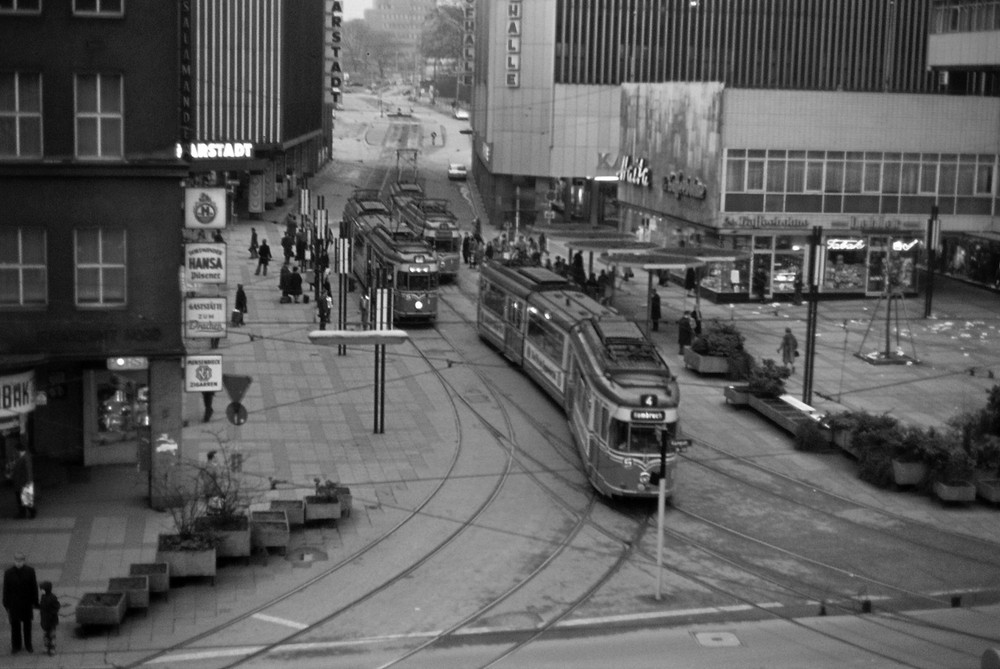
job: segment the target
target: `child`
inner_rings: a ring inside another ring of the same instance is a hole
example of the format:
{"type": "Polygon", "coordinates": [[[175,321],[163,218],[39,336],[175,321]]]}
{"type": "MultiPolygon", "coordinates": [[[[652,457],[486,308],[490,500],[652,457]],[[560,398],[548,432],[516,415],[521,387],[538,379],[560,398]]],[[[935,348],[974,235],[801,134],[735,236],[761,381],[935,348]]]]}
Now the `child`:
{"type": "Polygon", "coordinates": [[[44,581],[40,584],[40,588],[44,593],[39,600],[40,620],[40,625],[44,633],[44,641],[47,652],[50,656],[54,655],[55,649],[56,628],[58,624],[58,612],[61,606],[60,602],[52,592],[52,583],[49,581],[44,581]]]}

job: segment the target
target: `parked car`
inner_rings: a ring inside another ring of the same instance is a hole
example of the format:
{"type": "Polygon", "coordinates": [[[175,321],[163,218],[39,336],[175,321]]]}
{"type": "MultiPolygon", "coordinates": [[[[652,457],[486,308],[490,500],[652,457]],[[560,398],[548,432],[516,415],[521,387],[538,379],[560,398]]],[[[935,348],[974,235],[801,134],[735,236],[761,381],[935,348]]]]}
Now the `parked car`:
{"type": "Polygon", "coordinates": [[[469,115],[468,111],[458,108],[456,108],[453,115],[455,119],[462,120],[469,120],[469,115]]]}
{"type": "Polygon", "coordinates": [[[456,163],[450,163],[448,167],[448,180],[466,180],[467,176],[467,170],[465,165],[456,163]]]}

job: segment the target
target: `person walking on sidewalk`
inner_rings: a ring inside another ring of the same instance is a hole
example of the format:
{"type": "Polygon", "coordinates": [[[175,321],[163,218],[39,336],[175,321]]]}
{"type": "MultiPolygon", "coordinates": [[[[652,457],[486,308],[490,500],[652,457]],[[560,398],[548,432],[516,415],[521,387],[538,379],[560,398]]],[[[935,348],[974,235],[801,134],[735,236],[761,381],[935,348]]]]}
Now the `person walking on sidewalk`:
{"type": "Polygon", "coordinates": [[[11,654],[16,654],[23,648],[29,652],[33,652],[32,631],[33,609],[38,607],[38,595],[39,589],[34,568],[26,565],[24,552],[15,552],[14,557],[14,565],[7,569],[4,573],[2,603],[7,613],[11,628],[11,654]]]}
{"type": "Polygon", "coordinates": [[[50,657],[55,654],[56,630],[59,620],[58,612],[61,607],[61,603],[52,591],[52,583],[48,581],[42,581],[39,586],[43,593],[39,601],[40,625],[43,631],[43,639],[47,653],[50,657]]]}
{"type": "Polygon", "coordinates": [[[250,259],[258,259],[258,251],[259,245],[257,232],[256,232],[255,228],[251,228],[251,237],[249,249],[250,255],[250,259]]]}
{"type": "Polygon", "coordinates": [[[267,275],[268,264],[272,258],[271,251],[266,239],[261,241],[258,251],[258,265],[255,274],[260,275],[263,268],[263,276],[267,275]]]}
{"type": "Polygon", "coordinates": [[[678,322],[678,334],[679,354],[684,355],[684,349],[692,343],[694,330],[689,311],[685,311],[678,322]]]}
{"type": "Polygon", "coordinates": [[[785,333],[776,352],[781,353],[782,357],[782,362],[786,369],[790,369],[791,373],[795,374],[795,358],[799,355],[797,347],[797,341],[790,328],[786,328],[785,333]]]}
{"type": "Polygon", "coordinates": [[[210,421],[214,412],[213,407],[213,401],[215,393],[214,391],[202,391],[204,411],[203,420],[206,423],[210,421]]]}
{"type": "Polygon", "coordinates": [[[233,325],[238,327],[245,324],[245,314],[248,312],[247,299],[243,284],[238,284],[235,296],[234,310],[232,315],[233,325]]]}

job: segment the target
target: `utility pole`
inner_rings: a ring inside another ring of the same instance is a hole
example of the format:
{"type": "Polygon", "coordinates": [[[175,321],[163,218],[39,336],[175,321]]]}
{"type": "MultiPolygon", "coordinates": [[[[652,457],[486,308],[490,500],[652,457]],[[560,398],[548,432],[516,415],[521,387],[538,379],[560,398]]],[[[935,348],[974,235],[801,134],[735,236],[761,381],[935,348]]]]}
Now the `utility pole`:
{"type": "Polygon", "coordinates": [[[928,221],[927,240],[927,283],[925,291],[924,318],[929,318],[931,314],[934,286],[934,280],[937,261],[936,256],[940,238],[940,222],[938,218],[938,206],[934,204],[931,208],[931,216],[928,221]]]}
{"type": "Polygon", "coordinates": [[[802,400],[804,404],[811,405],[814,375],[815,342],[817,326],[818,287],[821,280],[824,262],[821,253],[821,244],[822,228],[814,225],[810,241],[809,266],[809,293],[807,299],[807,317],[805,341],[805,358],[803,366],[803,387],[802,400]]]}

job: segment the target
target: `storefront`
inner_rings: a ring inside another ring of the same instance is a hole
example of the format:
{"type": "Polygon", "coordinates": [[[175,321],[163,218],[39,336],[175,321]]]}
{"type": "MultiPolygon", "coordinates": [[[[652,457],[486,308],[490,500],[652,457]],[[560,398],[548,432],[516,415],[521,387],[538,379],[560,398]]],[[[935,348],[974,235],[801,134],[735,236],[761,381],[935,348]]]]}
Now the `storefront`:
{"type": "Polygon", "coordinates": [[[28,446],[30,442],[29,426],[30,418],[36,407],[37,394],[34,369],[15,372],[7,372],[0,374],[0,465],[4,466],[16,457],[17,446],[21,444],[28,446]]]}
{"type": "Polygon", "coordinates": [[[942,233],[941,246],[936,269],[962,279],[1000,289],[1000,233],[992,232],[980,232],[978,233],[942,233]]]}

